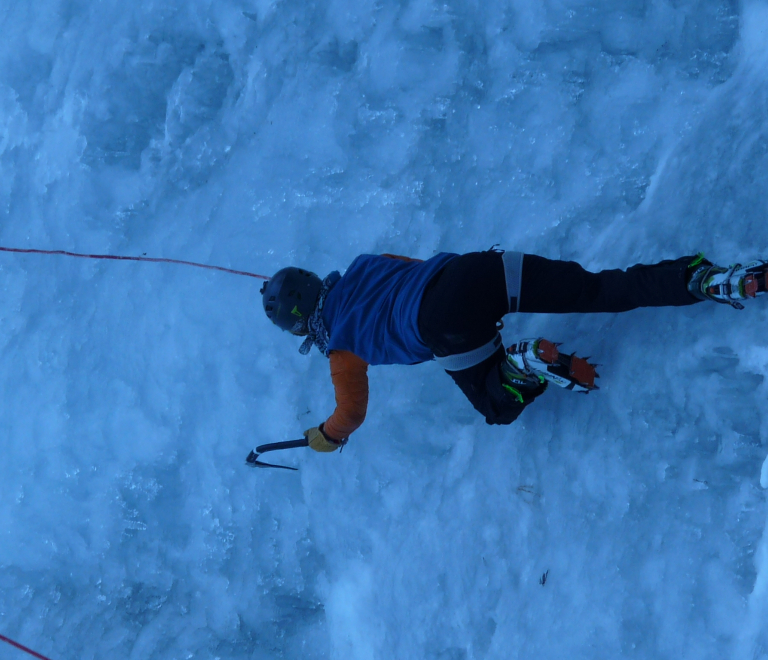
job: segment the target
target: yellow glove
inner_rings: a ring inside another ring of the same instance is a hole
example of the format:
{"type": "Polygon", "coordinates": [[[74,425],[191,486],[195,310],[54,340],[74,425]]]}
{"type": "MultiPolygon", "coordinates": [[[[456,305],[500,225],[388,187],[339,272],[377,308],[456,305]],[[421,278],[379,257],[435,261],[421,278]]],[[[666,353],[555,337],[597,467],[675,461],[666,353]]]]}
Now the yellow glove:
{"type": "Polygon", "coordinates": [[[333,452],[343,444],[326,436],[322,429],[322,424],[320,427],[316,427],[309,429],[304,432],[304,436],[309,440],[309,447],[318,452],[333,452]]]}

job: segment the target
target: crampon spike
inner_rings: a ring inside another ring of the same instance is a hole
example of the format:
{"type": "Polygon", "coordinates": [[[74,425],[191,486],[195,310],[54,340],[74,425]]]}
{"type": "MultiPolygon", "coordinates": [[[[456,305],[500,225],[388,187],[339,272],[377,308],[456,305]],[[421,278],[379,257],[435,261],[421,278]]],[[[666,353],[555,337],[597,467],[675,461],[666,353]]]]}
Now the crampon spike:
{"type": "Polygon", "coordinates": [[[752,298],[756,297],[758,289],[758,282],[754,275],[748,275],[744,281],[744,285],[745,295],[752,298]]]}
{"type": "Polygon", "coordinates": [[[596,375],[595,369],[593,365],[589,364],[585,358],[580,358],[572,354],[570,360],[569,375],[582,385],[591,389],[596,387],[594,382],[596,375]]]}
{"type": "Polygon", "coordinates": [[[583,391],[588,392],[599,388],[595,384],[596,373],[595,366],[590,363],[587,358],[580,358],[574,353],[561,353],[558,348],[560,344],[549,341],[543,338],[522,340],[507,349],[508,354],[506,359],[522,372],[535,374],[540,380],[552,383],[562,388],[579,392],[583,391]]]}
{"type": "Polygon", "coordinates": [[[538,343],[537,352],[540,359],[549,364],[555,364],[558,360],[559,356],[559,352],[556,344],[542,338],[538,343]]]}

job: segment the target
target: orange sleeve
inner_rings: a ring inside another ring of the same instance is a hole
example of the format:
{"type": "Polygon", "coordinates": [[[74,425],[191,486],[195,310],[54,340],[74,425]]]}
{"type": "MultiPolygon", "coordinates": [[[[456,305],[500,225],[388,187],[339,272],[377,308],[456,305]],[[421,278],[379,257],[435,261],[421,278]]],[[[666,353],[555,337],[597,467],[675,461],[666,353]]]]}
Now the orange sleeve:
{"type": "Polygon", "coordinates": [[[336,409],[324,424],[323,431],[331,438],[337,440],[345,439],[362,424],[366,416],[369,392],[367,371],[368,363],[349,351],[331,351],[329,356],[332,381],[335,389],[336,409]]]}
{"type": "Polygon", "coordinates": [[[383,253],[381,256],[393,259],[396,259],[408,262],[423,262],[423,260],[409,257],[391,254],[387,253],[383,253]]]}

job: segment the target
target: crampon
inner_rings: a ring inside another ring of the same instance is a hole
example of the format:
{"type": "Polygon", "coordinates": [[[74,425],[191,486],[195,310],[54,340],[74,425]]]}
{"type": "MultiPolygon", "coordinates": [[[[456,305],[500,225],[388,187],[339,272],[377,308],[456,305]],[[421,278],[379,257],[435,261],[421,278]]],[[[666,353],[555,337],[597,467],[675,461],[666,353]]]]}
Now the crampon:
{"type": "Polygon", "coordinates": [[[703,300],[712,300],[716,302],[729,304],[737,309],[743,309],[742,301],[765,294],[768,289],[768,261],[756,260],[745,265],[735,264],[727,268],[714,265],[704,259],[692,275],[688,287],[689,291],[696,297],[703,300]]]}
{"type": "Polygon", "coordinates": [[[599,377],[593,364],[589,363],[587,358],[581,358],[573,354],[564,354],[559,351],[560,344],[551,342],[543,338],[522,340],[508,348],[506,359],[521,371],[534,375],[562,388],[585,393],[599,389],[595,382],[595,378],[599,377]]]}

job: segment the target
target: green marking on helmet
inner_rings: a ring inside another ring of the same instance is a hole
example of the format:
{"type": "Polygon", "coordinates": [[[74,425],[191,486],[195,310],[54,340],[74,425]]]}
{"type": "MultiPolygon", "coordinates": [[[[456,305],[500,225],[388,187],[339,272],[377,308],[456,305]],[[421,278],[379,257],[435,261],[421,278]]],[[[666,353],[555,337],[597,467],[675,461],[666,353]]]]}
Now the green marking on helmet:
{"type": "Polygon", "coordinates": [[[524,403],[523,395],[515,388],[511,386],[506,384],[502,384],[502,387],[513,395],[520,403],[524,403]]]}
{"type": "Polygon", "coordinates": [[[291,314],[292,314],[299,317],[304,317],[295,305],[294,308],[291,312],[291,314]]]}

